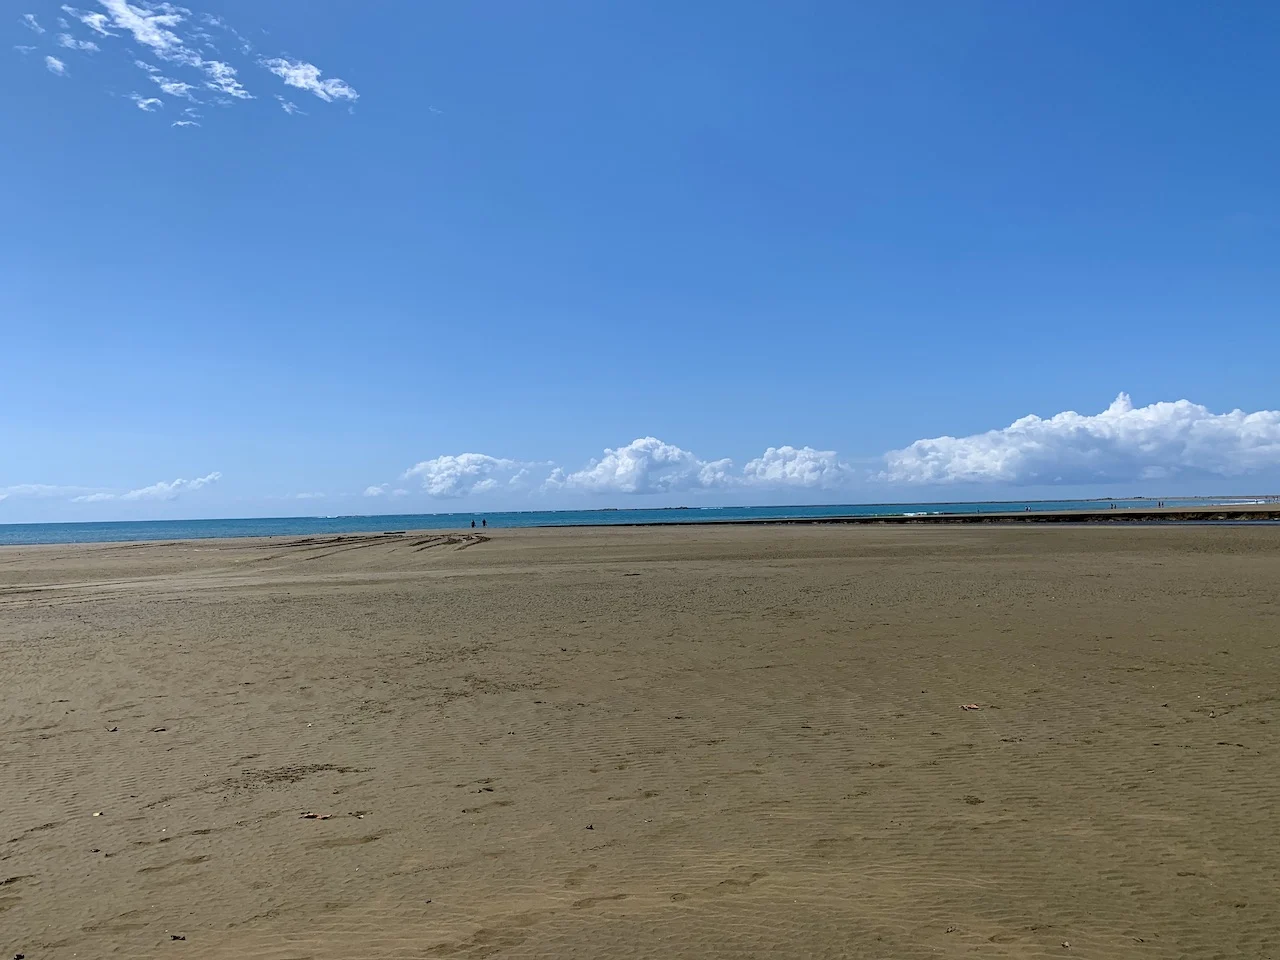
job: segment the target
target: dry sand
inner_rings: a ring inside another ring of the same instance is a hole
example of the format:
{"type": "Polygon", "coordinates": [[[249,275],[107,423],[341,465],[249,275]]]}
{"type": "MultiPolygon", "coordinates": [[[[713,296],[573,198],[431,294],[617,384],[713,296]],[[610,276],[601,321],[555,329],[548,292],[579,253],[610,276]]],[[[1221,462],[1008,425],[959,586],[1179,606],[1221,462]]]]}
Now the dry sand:
{"type": "Polygon", "coordinates": [[[1280,533],[1265,529],[729,528],[489,532],[489,541],[410,537],[25,548],[0,550],[0,724],[0,957],[472,958],[487,957],[1272,957],[1280,955],[1280,616],[1280,533]]]}

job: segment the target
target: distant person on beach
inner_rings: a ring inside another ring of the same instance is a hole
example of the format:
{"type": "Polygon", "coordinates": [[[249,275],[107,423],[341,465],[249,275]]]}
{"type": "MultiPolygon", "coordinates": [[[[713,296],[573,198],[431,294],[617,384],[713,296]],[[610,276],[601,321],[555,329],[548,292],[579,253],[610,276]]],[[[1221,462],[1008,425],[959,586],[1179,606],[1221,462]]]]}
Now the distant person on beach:
{"type": "Polygon", "coordinates": [[[476,524],[474,520],[472,520],[470,525],[473,530],[476,526],[476,524]]]}
{"type": "Polygon", "coordinates": [[[482,527],[487,527],[487,519],[482,519],[481,524],[482,522],[482,527]]]}

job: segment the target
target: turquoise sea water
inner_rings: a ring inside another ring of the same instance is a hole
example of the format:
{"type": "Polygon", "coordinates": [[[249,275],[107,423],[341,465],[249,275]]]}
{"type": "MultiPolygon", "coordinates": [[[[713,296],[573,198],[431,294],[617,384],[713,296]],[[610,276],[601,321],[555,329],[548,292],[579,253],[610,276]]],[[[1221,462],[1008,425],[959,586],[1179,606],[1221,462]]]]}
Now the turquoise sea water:
{"type": "MultiPolygon", "coordinates": [[[[52,544],[176,540],[211,538],[318,535],[408,530],[469,528],[470,522],[485,519],[492,528],[677,523],[691,523],[732,520],[945,514],[969,515],[987,513],[1035,511],[1093,511],[1107,508],[1113,501],[1119,509],[1150,508],[1157,504],[1152,498],[1110,501],[1088,500],[896,504],[845,504],[814,506],[767,506],[700,508],[425,514],[398,515],[74,523],[0,524],[0,545],[52,544]]],[[[1203,506],[1239,502],[1229,498],[1162,501],[1168,506],[1203,506]]]]}

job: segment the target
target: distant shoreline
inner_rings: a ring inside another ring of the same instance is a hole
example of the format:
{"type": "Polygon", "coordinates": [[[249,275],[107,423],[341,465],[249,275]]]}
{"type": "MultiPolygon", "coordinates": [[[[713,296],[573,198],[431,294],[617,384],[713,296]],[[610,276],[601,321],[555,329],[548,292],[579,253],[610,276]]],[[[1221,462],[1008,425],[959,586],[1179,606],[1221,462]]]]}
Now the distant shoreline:
{"type": "MultiPolygon", "coordinates": [[[[996,513],[939,513],[892,515],[728,519],[708,519],[679,524],[685,526],[751,525],[819,525],[824,524],[895,525],[1071,523],[1075,524],[1225,522],[1280,522],[1280,503],[1232,506],[1178,507],[1143,509],[1127,508],[1092,511],[1031,511],[996,513]]],[[[674,525],[660,522],[639,521],[632,523],[611,524],[607,526],[653,527],[674,525]]]]}
{"type": "Polygon", "coordinates": [[[1207,522],[1227,523],[1280,521],[1280,499],[1259,497],[1222,499],[1045,501],[893,504],[852,504],[819,506],[638,508],[567,511],[478,512],[465,514],[421,514],[209,520],[103,521],[36,524],[0,524],[0,546],[89,543],[176,542],[189,540],[380,535],[393,531],[462,530],[472,527],[493,530],[572,527],[714,526],[718,525],[917,524],[1073,523],[1077,524],[1207,522]]]}

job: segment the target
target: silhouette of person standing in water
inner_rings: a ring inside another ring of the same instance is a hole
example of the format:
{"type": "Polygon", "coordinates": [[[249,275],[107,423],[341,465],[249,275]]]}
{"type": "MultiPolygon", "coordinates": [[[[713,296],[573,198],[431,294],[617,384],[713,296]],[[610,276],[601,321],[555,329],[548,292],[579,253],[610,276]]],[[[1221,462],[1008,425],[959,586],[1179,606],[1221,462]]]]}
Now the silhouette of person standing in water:
{"type": "Polygon", "coordinates": [[[476,524],[474,520],[473,519],[470,524],[470,525],[473,530],[476,526],[476,524]]]}
{"type": "Polygon", "coordinates": [[[482,527],[486,527],[487,529],[487,519],[482,519],[481,524],[482,522],[482,527]]]}

